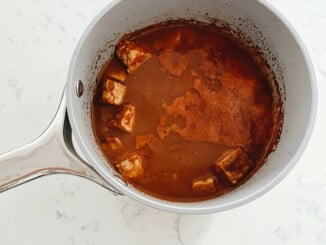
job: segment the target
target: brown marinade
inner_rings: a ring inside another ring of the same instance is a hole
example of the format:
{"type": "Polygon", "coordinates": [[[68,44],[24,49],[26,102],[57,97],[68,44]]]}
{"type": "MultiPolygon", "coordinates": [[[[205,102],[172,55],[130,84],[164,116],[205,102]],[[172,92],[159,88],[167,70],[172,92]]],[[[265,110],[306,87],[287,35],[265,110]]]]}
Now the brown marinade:
{"type": "Polygon", "coordinates": [[[282,113],[279,94],[275,81],[268,80],[261,66],[255,63],[256,59],[231,37],[213,25],[182,21],[151,26],[127,35],[117,44],[115,54],[108,63],[100,78],[92,106],[92,119],[94,132],[104,154],[111,164],[121,173],[125,180],[141,191],[163,199],[177,201],[198,201],[215,197],[230,191],[243,183],[265,162],[268,155],[277,143],[281,128],[282,113]]]}

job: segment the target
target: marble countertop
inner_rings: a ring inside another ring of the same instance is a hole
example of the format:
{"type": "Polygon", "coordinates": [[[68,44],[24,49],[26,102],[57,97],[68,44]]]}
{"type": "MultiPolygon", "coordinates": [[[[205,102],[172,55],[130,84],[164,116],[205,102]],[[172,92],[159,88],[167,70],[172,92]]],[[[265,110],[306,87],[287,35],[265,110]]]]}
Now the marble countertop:
{"type": "MultiPolygon", "coordinates": [[[[319,108],[315,129],[310,142],[303,156],[292,172],[275,188],[260,198],[244,206],[229,211],[207,215],[180,215],[163,212],[146,207],[126,197],[116,197],[104,189],[88,181],[77,177],[61,175],[45,177],[0,194],[0,245],[28,244],[67,245],[136,244],[177,245],[206,244],[326,244],[326,161],[322,154],[325,145],[323,137],[326,137],[326,95],[326,55],[326,0],[268,0],[286,16],[300,34],[310,53],[315,67],[319,92],[319,108]]],[[[46,127],[56,111],[65,82],[68,65],[75,45],[84,28],[101,8],[107,4],[109,0],[58,0],[54,1],[30,0],[1,0],[0,5],[0,78],[0,152],[4,152],[29,142],[39,135],[46,127]]]]}

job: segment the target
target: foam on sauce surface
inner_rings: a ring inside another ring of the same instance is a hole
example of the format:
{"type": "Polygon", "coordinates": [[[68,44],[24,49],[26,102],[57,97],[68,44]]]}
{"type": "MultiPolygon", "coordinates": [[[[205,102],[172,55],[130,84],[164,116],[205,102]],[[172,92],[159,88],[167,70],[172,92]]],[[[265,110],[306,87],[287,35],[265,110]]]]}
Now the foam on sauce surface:
{"type": "Polygon", "coordinates": [[[146,49],[150,54],[142,64],[130,73],[126,72],[126,67],[116,55],[109,62],[102,75],[93,101],[92,112],[94,132],[105,155],[111,164],[121,172],[121,168],[116,165],[135,154],[140,157],[142,166],[141,177],[125,179],[143,192],[165,199],[180,201],[194,201],[208,199],[228,192],[248,179],[263,163],[277,141],[281,125],[279,106],[279,98],[275,98],[275,90],[272,86],[273,82],[266,79],[260,68],[247,53],[213,26],[185,23],[178,25],[163,25],[158,28],[154,26],[130,35],[125,38],[146,49]],[[102,88],[105,81],[112,78],[114,72],[124,74],[124,78],[119,83],[126,85],[126,92],[123,98],[124,102],[135,107],[134,122],[131,133],[111,125],[120,105],[112,105],[102,102],[102,88]],[[216,161],[221,155],[237,146],[244,150],[245,154],[254,164],[236,184],[229,181],[226,174],[216,170],[216,161]],[[107,137],[120,139],[121,149],[115,151],[107,143],[107,137]],[[204,190],[197,191],[193,188],[202,188],[204,185],[204,190]],[[209,186],[206,192],[205,185],[209,186]]]}

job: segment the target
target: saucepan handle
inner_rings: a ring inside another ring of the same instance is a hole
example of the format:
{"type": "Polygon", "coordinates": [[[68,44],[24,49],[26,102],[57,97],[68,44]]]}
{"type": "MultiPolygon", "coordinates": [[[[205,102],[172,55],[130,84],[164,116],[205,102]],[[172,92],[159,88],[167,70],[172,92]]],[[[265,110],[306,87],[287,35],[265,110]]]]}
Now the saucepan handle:
{"type": "Polygon", "coordinates": [[[66,104],[65,93],[63,93],[60,104],[55,116],[47,128],[37,139],[30,143],[12,151],[0,155],[0,192],[4,191],[34,179],[51,174],[55,174],[59,173],[76,175],[93,181],[109,190],[116,195],[121,194],[109,184],[86,162],[78,155],[72,143],[72,131],[69,122],[66,110],[66,104]]]}

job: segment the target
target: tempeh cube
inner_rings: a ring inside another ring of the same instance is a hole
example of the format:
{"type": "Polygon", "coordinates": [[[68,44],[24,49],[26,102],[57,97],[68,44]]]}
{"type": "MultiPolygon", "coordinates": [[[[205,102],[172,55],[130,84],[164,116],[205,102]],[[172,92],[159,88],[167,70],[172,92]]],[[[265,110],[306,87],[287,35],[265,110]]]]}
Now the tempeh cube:
{"type": "Polygon", "coordinates": [[[129,104],[123,104],[118,110],[112,122],[112,124],[113,126],[130,133],[132,132],[135,119],[135,108],[133,105],[129,104]]]}
{"type": "Polygon", "coordinates": [[[107,71],[107,75],[111,78],[120,82],[124,82],[126,78],[126,73],[128,73],[124,70],[119,69],[121,70],[119,70],[114,69],[107,71]]]}
{"type": "Polygon", "coordinates": [[[117,44],[116,53],[118,57],[127,67],[127,72],[131,73],[136,70],[139,66],[149,59],[149,58],[153,56],[148,52],[147,48],[142,45],[139,45],[131,41],[126,40],[122,40],[124,41],[121,41],[117,44]]]}
{"type": "Polygon", "coordinates": [[[141,176],[143,174],[142,159],[138,154],[135,154],[130,157],[122,161],[116,165],[120,173],[121,173],[124,178],[131,179],[137,178],[141,176]]]}
{"type": "Polygon", "coordinates": [[[106,136],[105,142],[101,144],[101,147],[104,153],[110,156],[116,156],[121,153],[123,149],[123,145],[119,138],[110,136],[108,136],[107,138],[106,136]]]}
{"type": "Polygon", "coordinates": [[[126,93],[126,86],[122,84],[111,79],[107,79],[104,83],[103,86],[103,90],[102,97],[103,101],[109,104],[111,104],[120,105],[123,101],[124,97],[126,93]]]}
{"type": "Polygon", "coordinates": [[[123,149],[123,145],[119,138],[117,137],[112,137],[108,136],[110,137],[106,137],[106,143],[110,149],[114,152],[118,152],[122,150],[123,149]]]}
{"type": "Polygon", "coordinates": [[[235,185],[236,184],[248,174],[250,170],[254,167],[254,164],[245,151],[242,147],[238,146],[226,152],[220,157],[216,160],[215,165],[217,171],[224,173],[224,174],[231,183],[235,185]]]}
{"type": "Polygon", "coordinates": [[[217,183],[216,178],[213,174],[210,173],[196,178],[192,181],[192,188],[194,193],[197,194],[212,194],[216,192],[217,190],[216,181],[217,183]]]}

